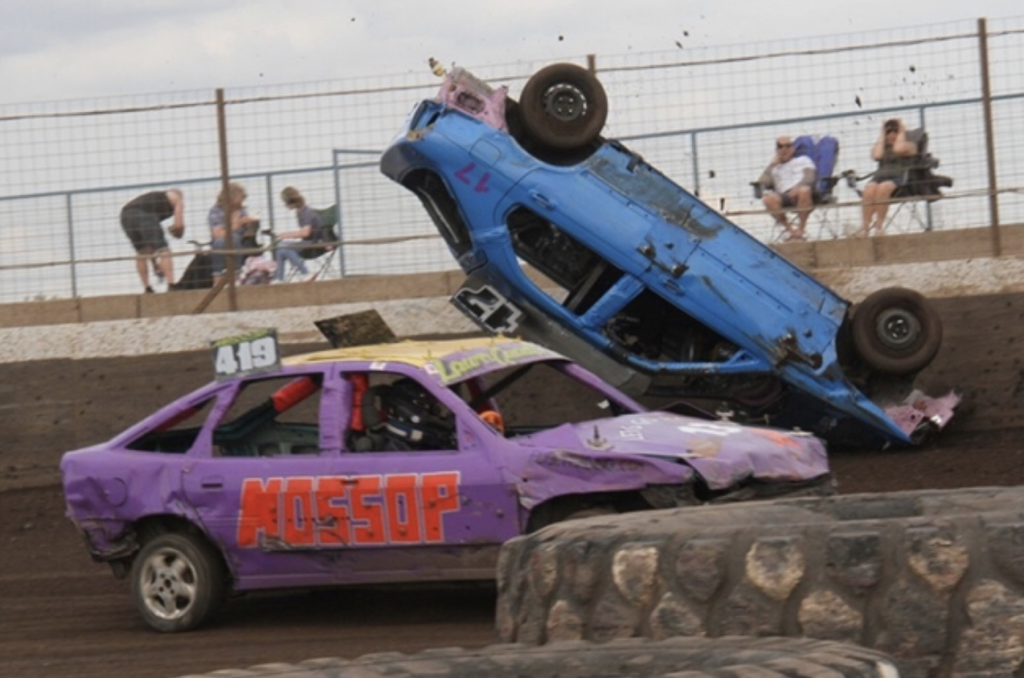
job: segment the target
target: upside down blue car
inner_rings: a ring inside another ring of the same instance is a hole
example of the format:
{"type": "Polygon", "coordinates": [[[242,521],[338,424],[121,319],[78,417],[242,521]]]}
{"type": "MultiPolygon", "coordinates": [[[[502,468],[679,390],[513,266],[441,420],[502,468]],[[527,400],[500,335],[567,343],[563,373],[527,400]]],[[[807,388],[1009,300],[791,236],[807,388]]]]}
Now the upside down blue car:
{"type": "Polygon", "coordinates": [[[955,392],[934,399],[914,388],[914,377],[933,360],[941,344],[942,322],[927,300],[911,289],[880,289],[855,307],[686,191],[619,142],[600,137],[608,107],[604,90],[592,72],[571,64],[554,64],[531,76],[517,102],[459,67],[448,72],[437,97],[420,102],[381,159],[381,172],[418,196],[468,278],[452,301],[487,332],[520,335],[568,355],[635,396],[675,400],[721,412],[726,405],[732,418],[808,430],[834,443],[879,446],[915,444],[948,423],[960,398],[955,392]]]}

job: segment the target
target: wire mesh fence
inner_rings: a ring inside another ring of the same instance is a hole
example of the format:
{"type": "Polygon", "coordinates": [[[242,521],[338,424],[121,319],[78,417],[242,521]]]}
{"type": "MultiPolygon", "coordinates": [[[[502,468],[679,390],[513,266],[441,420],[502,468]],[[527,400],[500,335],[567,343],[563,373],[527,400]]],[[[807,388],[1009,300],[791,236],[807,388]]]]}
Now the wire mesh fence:
{"type": "MultiPolygon", "coordinates": [[[[262,227],[279,231],[293,228],[294,219],[277,197],[285,186],[297,186],[315,207],[339,205],[339,246],[333,266],[337,275],[382,275],[450,269],[455,264],[416,198],[380,174],[376,160],[418,100],[433,96],[440,82],[424,67],[421,73],[224,90],[225,139],[219,138],[216,93],[193,91],[0,107],[0,183],[0,303],[141,292],[134,251],[119,222],[120,207],[142,192],[178,187],[185,196],[186,237],[169,241],[178,275],[210,235],[207,219],[220,191],[223,170],[248,190],[248,210],[259,215],[262,227]],[[221,167],[220,141],[227,147],[227,168],[221,167]]],[[[942,162],[938,171],[955,181],[942,200],[893,210],[892,231],[965,229],[1024,222],[1024,148],[1024,19],[1003,19],[911,27],[900,30],[701,49],[586,56],[567,60],[594,66],[609,96],[610,115],[603,136],[620,139],[669,176],[767,243],[778,233],[750,186],[771,159],[777,135],[833,135],[841,143],[836,171],[862,177],[875,167],[869,152],[884,120],[895,116],[928,132],[930,152],[942,162]]],[[[846,237],[862,225],[857,183],[839,183],[834,205],[815,209],[809,234],[816,238],[846,237]]],[[[469,66],[479,78],[509,86],[513,98],[543,62],[523,61],[512,64],[469,66]]]]}

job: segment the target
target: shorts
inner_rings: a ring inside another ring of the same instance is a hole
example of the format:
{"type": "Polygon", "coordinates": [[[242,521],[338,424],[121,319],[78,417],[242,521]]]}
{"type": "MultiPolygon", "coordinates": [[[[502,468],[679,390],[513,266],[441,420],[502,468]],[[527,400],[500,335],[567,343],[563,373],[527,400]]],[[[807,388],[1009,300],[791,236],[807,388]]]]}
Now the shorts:
{"type": "Polygon", "coordinates": [[[769,192],[779,196],[780,200],[781,207],[786,208],[792,208],[796,207],[797,203],[795,198],[788,193],[780,193],[776,191],[772,190],[769,192]]]}
{"type": "Polygon", "coordinates": [[[168,244],[160,220],[156,215],[139,209],[132,208],[121,210],[121,225],[137,253],[144,253],[155,252],[168,249],[168,244]]]}
{"type": "Polygon", "coordinates": [[[890,175],[874,176],[867,182],[869,183],[882,184],[880,183],[888,182],[893,183],[897,190],[907,183],[907,178],[905,174],[901,174],[899,175],[890,175]]]}

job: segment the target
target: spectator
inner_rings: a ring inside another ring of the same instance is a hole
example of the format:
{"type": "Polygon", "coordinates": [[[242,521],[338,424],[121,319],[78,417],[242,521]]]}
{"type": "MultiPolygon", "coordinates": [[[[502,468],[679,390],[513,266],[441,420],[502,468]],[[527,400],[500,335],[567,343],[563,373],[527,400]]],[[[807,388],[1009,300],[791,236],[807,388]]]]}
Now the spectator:
{"type": "MultiPolygon", "coordinates": [[[[228,195],[231,212],[231,240],[230,249],[236,249],[257,247],[255,236],[259,222],[257,217],[250,215],[244,203],[247,197],[245,189],[239,183],[231,182],[228,186],[228,195]]],[[[211,262],[215,285],[219,283],[227,268],[227,258],[222,252],[228,248],[228,229],[225,224],[226,220],[224,214],[224,195],[222,190],[218,196],[216,204],[211,207],[208,214],[208,220],[211,236],[211,262]]],[[[235,272],[240,271],[247,255],[235,255],[235,272]]]]}
{"type": "Polygon", "coordinates": [[[275,261],[277,265],[274,276],[278,282],[284,279],[286,261],[292,264],[303,277],[308,276],[308,270],[305,263],[304,251],[313,251],[319,253],[323,248],[315,246],[324,241],[324,230],[319,213],[307,204],[301,193],[295,187],[287,187],[282,190],[281,197],[285,205],[290,209],[295,209],[298,230],[277,234],[277,241],[275,251],[275,261]]]}
{"type": "Polygon", "coordinates": [[[139,277],[146,293],[154,292],[149,280],[148,260],[152,259],[158,276],[164,277],[169,286],[173,284],[173,263],[167,242],[162,229],[162,221],[173,217],[173,221],[167,230],[176,238],[181,238],[184,234],[184,202],[183,195],[179,189],[174,188],[163,191],[153,191],[138,196],[125,204],[121,211],[120,217],[121,225],[137,253],[136,264],[139,277]]]}
{"type": "Polygon", "coordinates": [[[881,234],[885,227],[885,219],[892,196],[907,181],[907,170],[917,152],[916,144],[907,139],[906,131],[903,121],[898,118],[885,120],[881,133],[872,148],[871,157],[878,162],[878,168],[864,188],[862,198],[862,228],[853,235],[862,237],[870,236],[874,230],[881,234]]]}
{"type": "Polygon", "coordinates": [[[786,241],[806,240],[806,224],[810,213],[813,209],[813,188],[816,177],[816,168],[813,161],[807,156],[794,156],[794,143],[789,136],[780,136],[776,141],[776,152],[774,158],[757,181],[766,189],[761,201],[777,222],[785,229],[786,241]],[[786,209],[795,209],[798,217],[796,228],[791,225],[786,213],[786,209]]]}

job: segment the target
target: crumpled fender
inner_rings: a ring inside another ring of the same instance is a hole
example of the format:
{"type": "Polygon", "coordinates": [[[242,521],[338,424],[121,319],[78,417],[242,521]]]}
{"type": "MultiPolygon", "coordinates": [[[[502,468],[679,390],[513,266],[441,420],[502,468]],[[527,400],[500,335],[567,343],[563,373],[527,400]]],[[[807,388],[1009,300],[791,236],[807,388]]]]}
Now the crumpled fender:
{"type": "Polygon", "coordinates": [[[560,449],[550,450],[540,450],[529,454],[515,481],[522,506],[529,509],[555,496],[644,490],[651,485],[688,485],[694,481],[695,471],[688,466],[617,454],[600,455],[579,453],[560,449]]]}

